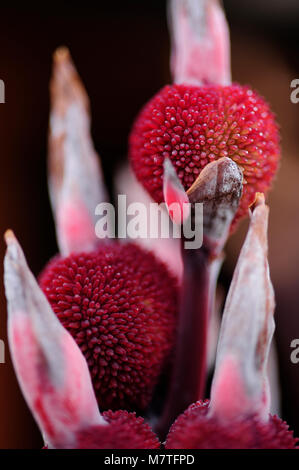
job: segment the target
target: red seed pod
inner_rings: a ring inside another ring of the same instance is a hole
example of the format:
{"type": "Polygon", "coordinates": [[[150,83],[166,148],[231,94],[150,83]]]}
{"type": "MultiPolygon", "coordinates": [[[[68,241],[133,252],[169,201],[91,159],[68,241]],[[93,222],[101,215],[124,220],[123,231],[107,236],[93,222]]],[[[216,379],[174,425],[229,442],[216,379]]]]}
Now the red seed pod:
{"type": "Polygon", "coordinates": [[[229,424],[220,422],[214,417],[207,416],[209,409],[209,401],[199,401],[190,406],[184,413],[180,415],[170,429],[165,445],[166,449],[271,449],[294,449],[298,441],[293,435],[286,423],[276,416],[269,415],[269,420],[263,422],[258,417],[252,416],[229,422],[229,424]]]}
{"type": "Polygon", "coordinates": [[[73,254],[66,258],[56,258],[49,263],[40,277],[40,284],[58,318],[75,339],[87,361],[101,409],[116,409],[120,408],[133,409],[146,407],[151,398],[153,389],[170,352],[174,341],[177,296],[175,280],[170,276],[165,266],[150,253],[132,244],[108,244],[91,253],[73,254]]]}
{"type": "Polygon", "coordinates": [[[138,179],[157,202],[163,201],[162,183],[163,173],[163,162],[166,157],[171,160],[185,189],[188,190],[204,167],[210,162],[225,156],[229,157],[237,163],[243,172],[244,178],[243,194],[235,221],[246,214],[255,197],[255,192],[267,192],[277,169],[280,153],[278,128],[271,110],[262,97],[248,87],[235,84],[228,86],[220,86],[210,85],[201,87],[182,84],[166,85],[142,109],[133,126],[129,141],[129,152],[132,165],[138,179]]]}

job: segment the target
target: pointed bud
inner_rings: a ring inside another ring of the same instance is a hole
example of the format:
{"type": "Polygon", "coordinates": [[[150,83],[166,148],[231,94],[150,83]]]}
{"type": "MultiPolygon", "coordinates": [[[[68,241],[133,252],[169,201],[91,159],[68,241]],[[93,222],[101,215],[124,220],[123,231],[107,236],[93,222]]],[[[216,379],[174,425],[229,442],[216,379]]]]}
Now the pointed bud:
{"type": "Polygon", "coordinates": [[[65,330],[52,310],[49,304],[28,267],[22,250],[13,233],[9,230],[5,235],[7,249],[4,265],[5,270],[4,279],[8,308],[8,333],[10,349],[16,373],[22,390],[28,404],[44,436],[45,441],[48,447],[62,447],[75,446],[76,433],[80,430],[92,425],[107,424],[99,413],[97,403],[93,390],[87,365],[82,353],[69,333],[65,330]]]}
{"type": "Polygon", "coordinates": [[[230,46],[229,31],[224,12],[218,0],[169,0],[169,22],[172,40],[171,68],[174,82],[200,85],[208,83],[226,85],[231,84],[230,57],[230,46]]]}
{"type": "Polygon", "coordinates": [[[213,255],[218,255],[222,250],[227,239],[232,221],[237,211],[242,192],[242,186],[243,176],[237,164],[227,157],[222,157],[216,161],[209,163],[202,171],[192,186],[188,189],[187,194],[191,203],[198,203],[200,202],[204,204],[203,222],[204,246],[210,250],[213,255]]]}
{"type": "Polygon", "coordinates": [[[270,345],[274,330],[273,314],[275,305],[273,289],[269,275],[267,234],[268,218],[268,208],[265,204],[263,194],[257,194],[256,202],[252,213],[249,230],[240,254],[228,295],[224,310],[217,353],[215,374],[211,394],[211,414],[224,421],[243,418],[249,415],[258,415],[262,420],[268,416],[270,403],[267,374],[267,362],[270,345]]]}
{"type": "Polygon", "coordinates": [[[60,48],[54,53],[53,74],[50,88],[51,94],[51,104],[49,138],[49,190],[55,220],[58,243],[62,255],[67,255],[71,252],[88,251],[93,250],[97,243],[95,232],[95,209],[98,204],[106,200],[106,195],[98,156],[95,152],[91,138],[90,131],[89,101],[84,88],[72,62],[69,52],[66,48],[60,48]]]}
{"type": "Polygon", "coordinates": [[[179,224],[183,224],[188,218],[190,214],[190,206],[188,197],[183,187],[171,162],[167,157],[163,162],[164,169],[163,186],[163,190],[164,200],[171,219],[174,223],[179,224]]]}

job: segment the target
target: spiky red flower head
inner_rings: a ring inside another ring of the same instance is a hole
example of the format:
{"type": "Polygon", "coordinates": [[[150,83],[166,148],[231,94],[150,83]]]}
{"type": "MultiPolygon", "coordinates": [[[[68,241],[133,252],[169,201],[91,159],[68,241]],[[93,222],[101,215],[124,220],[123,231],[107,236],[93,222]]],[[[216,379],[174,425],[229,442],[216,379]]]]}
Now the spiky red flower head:
{"type": "Polygon", "coordinates": [[[209,408],[209,400],[203,401],[199,401],[191,405],[184,413],[179,416],[170,429],[165,445],[166,449],[271,449],[294,449],[298,440],[294,438],[293,432],[289,430],[288,425],[278,417],[270,415],[268,422],[263,422],[255,417],[250,417],[232,422],[228,425],[223,425],[215,418],[207,416],[209,408]]]}
{"type": "Polygon", "coordinates": [[[56,258],[49,263],[40,277],[40,284],[57,316],[76,341],[87,361],[101,409],[134,408],[144,408],[151,398],[153,389],[170,352],[174,341],[177,296],[176,283],[164,265],[158,261],[150,252],[145,251],[133,244],[119,244],[115,243],[104,246],[91,253],[73,254],[66,258],[56,258]]]}
{"type": "Polygon", "coordinates": [[[132,165],[138,179],[157,202],[163,202],[162,183],[164,158],[168,157],[172,162],[186,191],[192,185],[203,168],[210,162],[225,156],[231,157],[243,170],[244,182],[243,193],[236,219],[247,213],[248,207],[253,203],[256,192],[266,192],[277,169],[280,152],[279,143],[279,132],[272,113],[267,103],[255,92],[248,87],[235,84],[228,86],[218,86],[210,85],[201,87],[175,84],[165,86],[143,108],[133,126],[129,141],[129,151],[132,165]]]}
{"type": "Polygon", "coordinates": [[[81,431],[77,436],[78,444],[76,448],[81,449],[159,449],[160,443],[157,437],[142,417],[136,417],[136,414],[121,410],[114,412],[110,410],[103,413],[103,416],[109,424],[109,426],[96,426],[88,428],[86,431],[81,431]]]}

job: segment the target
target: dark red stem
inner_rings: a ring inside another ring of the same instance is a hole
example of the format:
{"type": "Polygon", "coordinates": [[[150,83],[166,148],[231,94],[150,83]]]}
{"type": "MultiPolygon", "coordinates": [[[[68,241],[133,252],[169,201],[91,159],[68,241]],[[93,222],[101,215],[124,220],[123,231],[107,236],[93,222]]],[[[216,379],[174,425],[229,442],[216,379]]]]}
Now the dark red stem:
{"type": "Polygon", "coordinates": [[[207,353],[207,340],[209,316],[214,300],[217,270],[213,269],[213,263],[207,250],[203,247],[197,250],[189,249],[183,249],[184,272],[179,313],[178,332],[172,378],[169,392],[161,421],[157,426],[157,431],[162,439],[164,439],[171,425],[179,414],[183,412],[190,404],[203,397],[205,388],[207,353]]]}

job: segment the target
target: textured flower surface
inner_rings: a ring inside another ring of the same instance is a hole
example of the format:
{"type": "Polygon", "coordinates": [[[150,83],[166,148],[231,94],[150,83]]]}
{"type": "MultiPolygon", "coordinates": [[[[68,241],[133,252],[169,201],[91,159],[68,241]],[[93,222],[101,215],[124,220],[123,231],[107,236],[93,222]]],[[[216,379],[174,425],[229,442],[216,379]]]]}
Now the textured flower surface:
{"type": "Polygon", "coordinates": [[[236,219],[246,214],[255,197],[255,192],[266,192],[276,172],[280,154],[278,129],[268,104],[255,92],[248,87],[235,84],[228,86],[193,86],[184,84],[166,86],[149,101],[141,111],[133,126],[130,138],[129,152],[132,164],[137,177],[154,199],[159,202],[163,201],[162,185],[163,181],[163,162],[165,158],[170,158],[185,189],[189,189],[195,181],[203,168],[210,162],[226,156],[235,161],[243,171],[244,182],[243,193],[236,219]]]}
{"type": "Polygon", "coordinates": [[[98,426],[89,428],[80,432],[78,436],[78,449],[97,449],[99,448],[106,449],[159,449],[160,443],[157,437],[153,432],[148,424],[140,417],[136,417],[135,413],[128,413],[127,411],[120,410],[116,411],[107,411],[102,414],[109,425],[104,427],[98,426]]]}
{"type": "Polygon", "coordinates": [[[101,408],[124,408],[129,409],[144,408],[149,402],[154,387],[173,346],[176,320],[177,289],[175,280],[169,274],[167,268],[150,253],[131,243],[127,244],[109,243],[100,247],[95,252],[71,255],[65,258],[54,258],[44,270],[40,278],[40,284],[58,318],[75,339],[87,361],[101,408]]]}
{"type": "Polygon", "coordinates": [[[192,405],[181,415],[177,419],[170,429],[165,446],[166,449],[272,449],[293,449],[298,440],[294,438],[293,433],[285,422],[276,416],[269,416],[268,420],[264,422],[258,418],[260,417],[250,416],[230,422],[229,425],[225,424],[213,417],[208,418],[209,405],[208,401],[202,402],[200,401],[192,405]]]}

